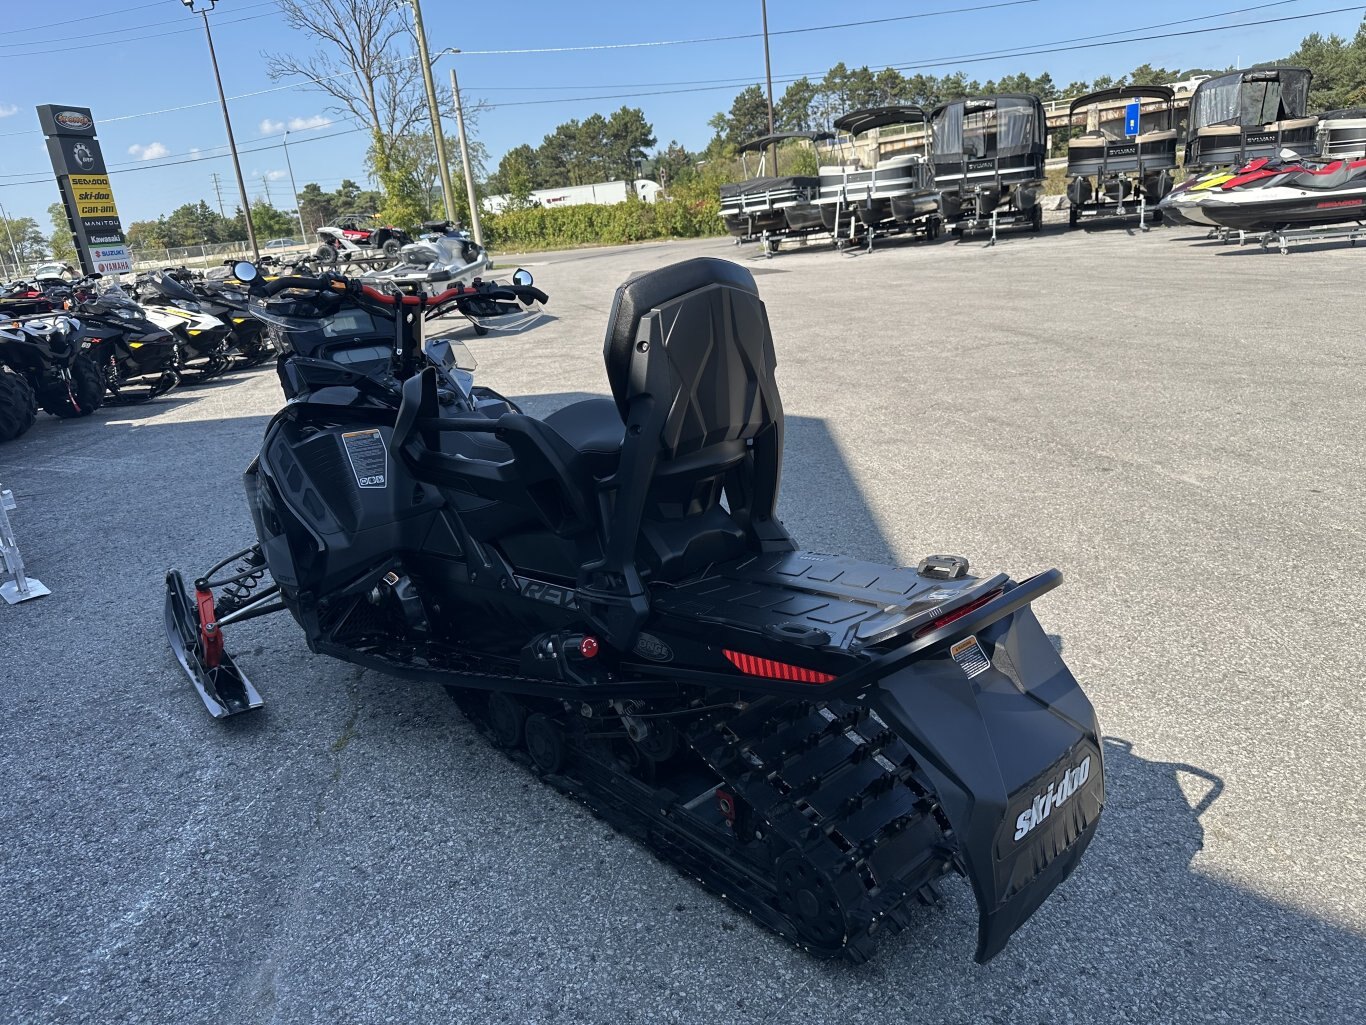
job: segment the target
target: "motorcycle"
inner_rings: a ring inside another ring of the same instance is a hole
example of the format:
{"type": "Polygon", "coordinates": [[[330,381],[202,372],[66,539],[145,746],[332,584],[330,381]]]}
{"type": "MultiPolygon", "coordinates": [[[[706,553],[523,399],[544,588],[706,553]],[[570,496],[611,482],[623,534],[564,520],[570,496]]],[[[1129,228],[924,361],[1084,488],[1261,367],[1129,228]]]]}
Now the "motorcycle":
{"type": "Polygon", "coordinates": [[[283,353],[279,369],[291,401],[272,419],[243,481],[258,541],[195,579],[192,595],[178,572],[168,571],[164,621],[171,647],[209,712],[221,718],[259,708],[263,699],[223,644],[226,626],[287,610],[314,652],[420,684],[444,685],[491,742],[781,935],[814,954],[863,960],[955,871],[967,877],[979,904],[977,960],[989,960],[1076,866],[1097,828],[1105,798],[1100,733],[1092,707],[1032,613],[1032,603],[1062,583],[1057,569],[1016,580],[1003,573],[973,574],[962,556],[930,556],[908,569],[800,550],[776,515],[784,427],[769,320],[749,270],[703,257],[647,272],[620,286],[611,309],[604,355],[611,397],[577,401],[543,418],[462,403],[423,354],[421,328],[434,313],[472,298],[515,306],[539,298],[525,274],[508,286],[453,286],[435,295],[330,278],[283,278],[258,287],[262,300],[317,344],[283,353]],[[365,325],[390,334],[389,346],[350,336],[365,325]]]}

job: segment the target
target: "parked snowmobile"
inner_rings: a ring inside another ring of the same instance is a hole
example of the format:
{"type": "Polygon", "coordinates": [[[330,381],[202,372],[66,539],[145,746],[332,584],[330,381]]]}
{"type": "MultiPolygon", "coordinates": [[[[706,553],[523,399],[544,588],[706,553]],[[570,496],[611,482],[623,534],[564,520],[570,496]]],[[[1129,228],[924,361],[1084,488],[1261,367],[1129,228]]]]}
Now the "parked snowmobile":
{"type": "Polygon", "coordinates": [[[218,376],[231,366],[231,329],[222,320],[203,311],[195,294],[168,269],[141,275],[137,280],[137,298],[149,320],[176,336],[180,344],[182,374],[202,381],[218,376]]]}
{"type": "Polygon", "coordinates": [[[370,282],[391,281],[421,286],[439,283],[470,283],[491,268],[492,262],[484,248],[475,242],[470,234],[449,222],[424,222],[424,231],[419,240],[402,246],[399,252],[399,264],[369,271],[362,278],[370,282]]]}
{"type": "Polygon", "coordinates": [[[103,404],[105,385],[98,366],[82,349],[80,339],[81,323],[73,317],[63,314],[38,314],[0,322],[0,363],[26,380],[37,404],[50,414],[64,419],[83,417],[92,413],[103,404]]]}
{"type": "Polygon", "coordinates": [[[464,293],[401,297],[333,279],[280,279],[261,288],[266,296],[297,290],[293,315],[315,320],[340,357],[352,322],[385,323],[395,331],[390,381],[331,360],[285,355],[281,372],[300,388],[271,422],[245,482],[259,542],[196,579],[192,598],[174,570],[168,576],[166,623],[171,645],[211,713],[222,716],[260,706],[261,698],[223,646],[223,627],[284,608],[302,625],[311,650],[416,682],[445,684],[486,733],[559,787],[813,954],[863,959],[955,868],[969,878],[980,907],[977,959],[989,960],[1075,867],[1097,828],[1104,797],[1100,735],[1092,708],[1029,608],[1062,580],[1057,569],[1016,581],[1004,574],[973,575],[961,556],[931,556],[910,570],[799,550],[776,515],[784,427],[767,316],[749,271],[729,262],[701,257],[635,277],[616,292],[604,350],[612,397],[578,401],[540,420],[515,412],[483,416],[441,397],[437,370],[419,365],[418,319],[464,293]]]}
{"type": "Polygon", "coordinates": [[[81,347],[101,369],[107,393],[106,402],[114,406],[146,401],[169,391],[181,382],[179,344],[175,336],[149,319],[145,310],[128,296],[116,283],[96,291],[95,280],[101,276],[96,274],[75,283],[68,306],[81,322],[81,347]]]}
{"type": "Polygon", "coordinates": [[[259,365],[276,355],[275,349],[268,337],[263,323],[250,315],[247,293],[243,284],[224,275],[208,275],[185,282],[196,297],[196,302],[201,312],[217,318],[229,328],[228,350],[240,366],[250,367],[259,365]]]}
{"type": "Polygon", "coordinates": [[[359,215],[352,215],[338,219],[336,226],[323,226],[316,229],[319,242],[313,254],[315,261],[324,265],[382,258],[396,261],[403,246],[413,242],[406,232],[391,226],[363,227],[359,215]]]}

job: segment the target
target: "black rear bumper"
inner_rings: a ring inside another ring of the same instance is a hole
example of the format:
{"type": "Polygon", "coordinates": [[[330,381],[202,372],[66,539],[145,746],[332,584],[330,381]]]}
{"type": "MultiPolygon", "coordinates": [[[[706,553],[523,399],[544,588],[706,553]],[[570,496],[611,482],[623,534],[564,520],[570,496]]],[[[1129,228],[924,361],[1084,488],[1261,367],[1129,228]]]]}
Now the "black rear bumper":
{"type": "Polygon", "coordinates": [[[962,869],[972,885],[979,907],[978,961],[986,961],[1000,951],[1011,936],[1075,868],[1095,832],[1104,803],[1104,777],[1099,730],[1092,707],[1027,606],[975,633],[976,649],[953,644],[889,675],[869,692],[870,703],[913,749],[939,794],[962,869]]]}

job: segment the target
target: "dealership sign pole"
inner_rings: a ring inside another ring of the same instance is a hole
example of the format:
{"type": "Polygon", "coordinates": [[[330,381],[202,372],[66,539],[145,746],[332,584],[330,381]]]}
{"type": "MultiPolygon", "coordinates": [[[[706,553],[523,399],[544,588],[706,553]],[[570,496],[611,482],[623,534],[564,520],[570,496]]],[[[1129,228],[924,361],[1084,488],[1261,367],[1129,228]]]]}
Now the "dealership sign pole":
{"type": "Polygon", "coordinates": [[[86,273],[116,274],[131,271],[132,266],[90,110],[86,108],[50,104],[37,106],[37,111],[47,144],[82,269],[86,273]]]}

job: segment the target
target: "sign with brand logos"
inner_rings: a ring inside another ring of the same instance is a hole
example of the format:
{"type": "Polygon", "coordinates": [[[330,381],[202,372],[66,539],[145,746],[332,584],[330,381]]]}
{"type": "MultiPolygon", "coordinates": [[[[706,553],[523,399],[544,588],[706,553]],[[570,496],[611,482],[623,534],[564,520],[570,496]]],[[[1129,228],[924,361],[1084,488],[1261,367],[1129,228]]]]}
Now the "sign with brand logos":
{"type": "Polygon", "coordinates": [[[132,265],[91,113],[88,108],[48,104],[37,107],[40,124],[47,138],[47,145],[82,268],[85,273],[111,274],[129,272],[132,265]]]}

